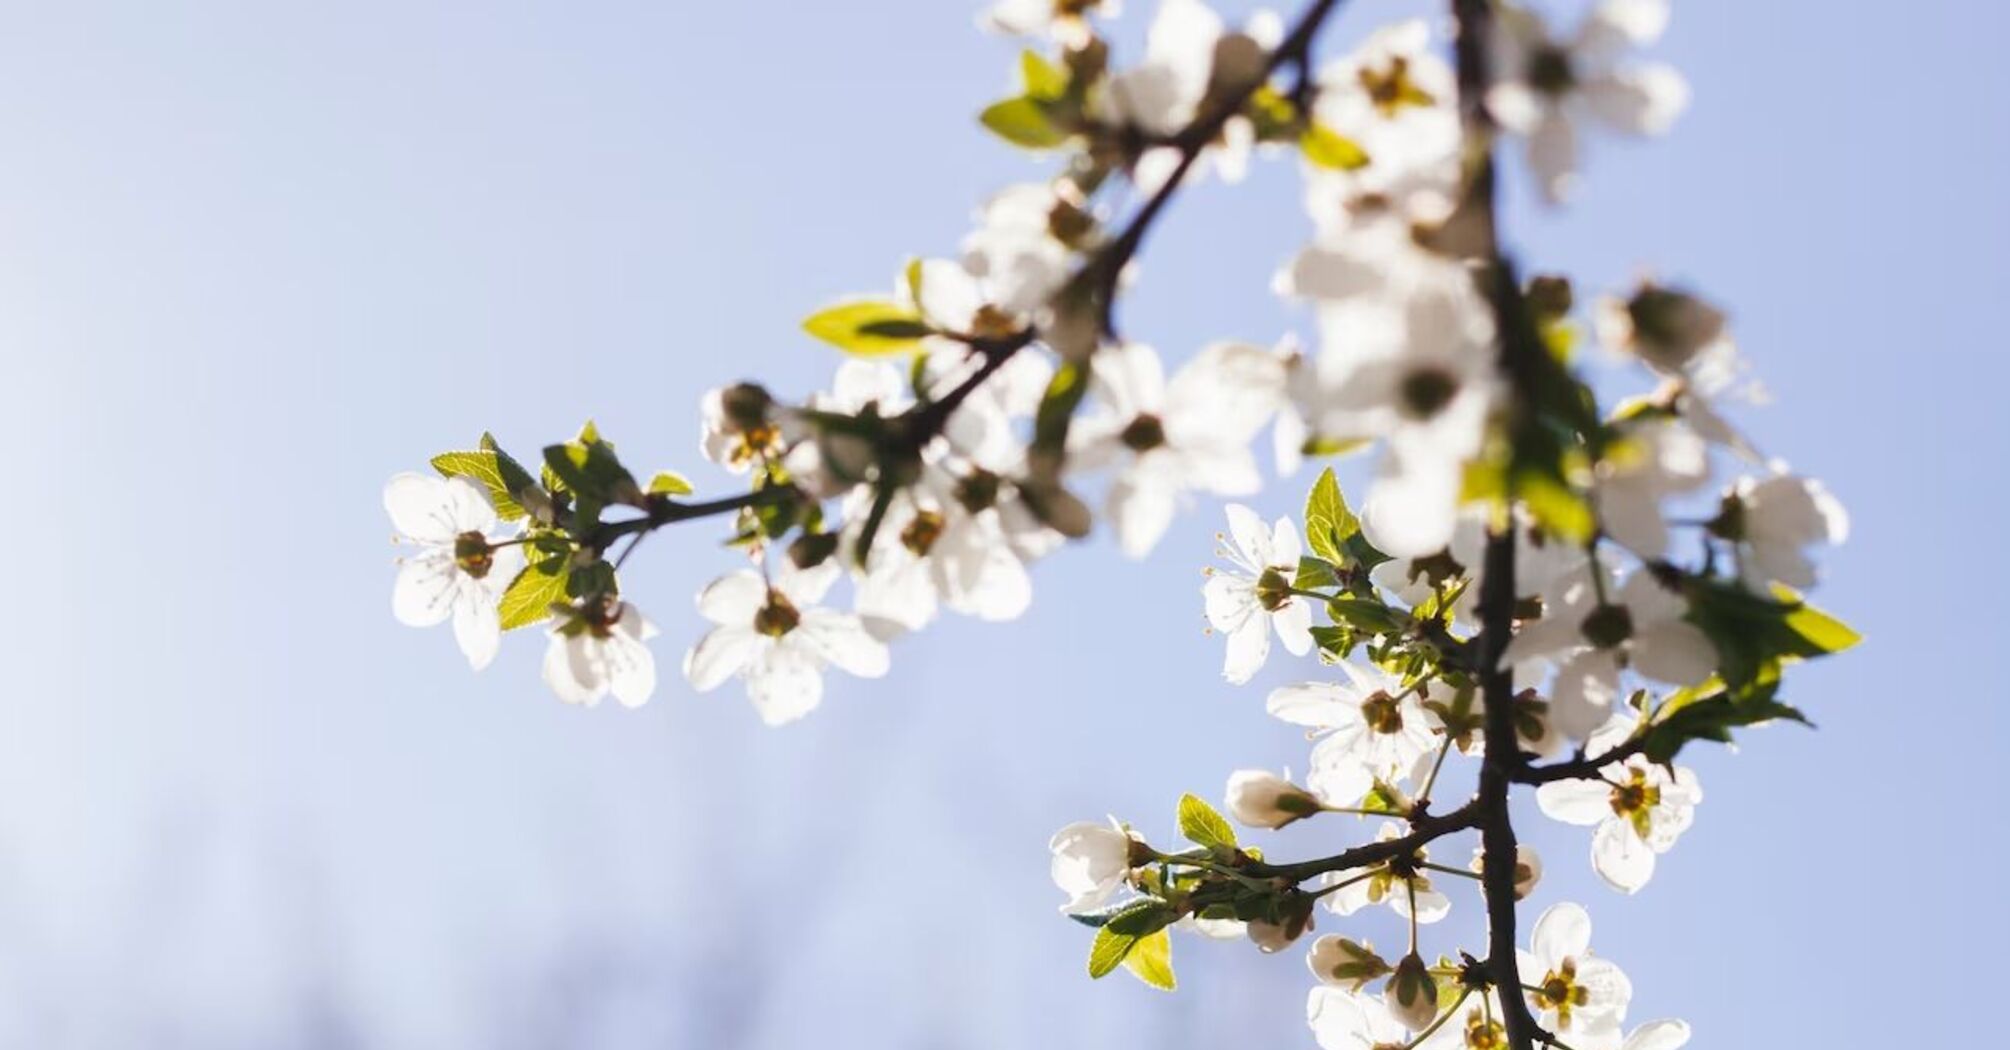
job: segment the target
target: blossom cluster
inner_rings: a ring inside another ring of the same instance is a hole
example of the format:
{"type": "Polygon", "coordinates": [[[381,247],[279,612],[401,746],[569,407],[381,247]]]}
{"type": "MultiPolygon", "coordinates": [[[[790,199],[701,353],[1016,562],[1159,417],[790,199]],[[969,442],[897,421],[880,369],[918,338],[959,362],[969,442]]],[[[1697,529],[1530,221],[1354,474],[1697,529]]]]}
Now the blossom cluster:
{"type": "Polygon", "coordinates": [[[1202,599],[1230,684],[1254,682],[1277,646],[1322,670],[1268,692],[1267,712],[1313,738],[1303,778],[1250,769],[1229,776],[1224,808],[1244,826],[1269,830],[1334,813],[1383,818],[1375,838],[1324,858],[1284,864],[1240,843],[1227,819],[1196,796],[1181,799],[1178,827],[1195,848],[1164,853],[1121,822],[1069,824],[1050,844],[1065,911],[1095,929],[1091,975],[1123,968],[1170,988],[1170,931],[1249,940],[1268,952],[1299,942],[1321,909],[1341,918],[1385,906],[1410,925],[1409,949],[1394,961],[1342,934],[1310,940],[1309,1025],[1324,1048],[1530,1046],[1530,1025],[1573,1050],[1673,1050],[1689,1037],[1680,1021],[1627,1026],[1632,989],[1621,970],[1589,951],[1590,917],[1569,902],[1545,910],[1521,956],[1423,955],[1419,930],[1447,916],[1461,880],[1482,884],[1490,916],[1537,891],[1544,863],[1501,822],[1510,785],[1532,786],[1543,814],[1590,831],[1590,866],[1615,891],[1639,892],[1693,820],[1703,791],[1677,757],[1687,745],[1802,714],[1779,698],[1788,667],[1853,645],[1854,633],[1805,601],[1822,549],[1846,539],[1848,517],[1823,485],[1762,452],[1735,420],[1759,395],[1723,310],[1686,286],[1647,278],[1581,302],[1570,277],[1520,274],[1495,230],[1496,156],[1513,142],[1548,205],[1566,202],[1582,178],[1583,143],[1596,132],[1648,137],[1669,131],[1689,97],[1679,73],[1642,55],[1668,23],[1667,0],[1602,0],[1569,32],[1515,3],[1460,1],[1452,51],[1422,19],[1383,27],[1321,65],[1311,48],[1339,4],[1315,0],[1294,24],[1264,12],[1234,28],[1199,0],[1162,0],[1130,65],[1102,33],[1116,0],[997,0],[982,25],[1024,40],[1017,93],[982,110],[981,123],[1011,145],[1059,161],[1052,177],[1005,187],[983,203],[954,254],[906,262],[888,292],[837,301],[804,321],[807,333],[845,352],[827,388],[793,401],[749,381],[711,390],[700,405],[699,453],[746,488],[708,501],[671,470],[641,481],[591,423],[528,470],[491,438],[389,482],[384,505],[414,553],[398,572],[393,612],[413,626],[447,622],[474,668],[492,661],[504,631],[546,624],[545,682],[566,703],[641,705],[656,691],[655,628],[622,590],[621,569],[645,535],[678,523],[724,517],[735,562],[696,596],[708,629],[683,652],[682,677],[697,692],[739,681],[762,721],[780,726],[816,709],[830,668],[867,679],[888,673],[893,643],[949,613],[1003,622],[1032,606],[1034,562],[1101,522],[1124,555],[1144,558],[1198,499],[1253,500],[1266,482],[1257,447],[1267,435],[1279,474],[1315,459],[1358,456],[1369,478],[1357,510],[1326,468],[1298,517],[1271,520],[1233,501],[1202,599]],[[1208,178],[1236,182],[1259,155],[1297,155],[1312,232],[1271,283],[1311,318],[1311,332],[1201,346],[1174,367],[1114,319],[1146,232],[1177,191],[1208,178]],[[1481,793],[1455,809],[1432,799],[1453,758],[1479,764],[1481,793]],[[1445,837],[1478,831],[1483,844],[1470,865],[1445,864],[1445,837]]]}

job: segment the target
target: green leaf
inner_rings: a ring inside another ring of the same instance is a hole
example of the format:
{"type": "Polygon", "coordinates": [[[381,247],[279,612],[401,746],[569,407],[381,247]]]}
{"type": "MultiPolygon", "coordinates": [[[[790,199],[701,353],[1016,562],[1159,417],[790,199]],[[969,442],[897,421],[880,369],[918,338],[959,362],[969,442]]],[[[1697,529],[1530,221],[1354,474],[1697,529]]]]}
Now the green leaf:
{"type": "Polygon", "coordinates": [[[1300,139],[1300,148],[1307,160],[1318,166],[1339,171],[1354,171],[1369,165],[1369,155],[1358,143],[1325,125],[1313,122],[1303,133],[1300,139]]]}
{"type": "Polygon", "coordinates": [[[1407,621],[1378,600],[1346,597],[1334,597],[1327,602],[1327,611],[1336,623],[1345,624],[1371,634],[1389,634],[1399,632],[1407,626],[1407,621]]]}
{"type": "Polygon", "coordinates": [[[1022,84],[1027,95],[1032,98],[1045,101],[1058,100],[1066,94],[1068,83],[1067,72],[1050,62],[1037,52],[1027,49],[1021,56],[1020,69],[1022,84]]]}
{"type": "Polygon", "coordinates": [[[918,348],[920,341],[933,332],[918,312],[909,307],[882,300],[854,300],[829,307],[807,318],[802,325],[808,333],[847,352],[863,356],[882,356],[910,352],[918,348]]]}
{"type": "Polygon", "coordinates": [[[1114,933],[1106,926],[1098,930],[1091,947],[1088,965],[1088,972],[1092,979],[1099,979],[1111,972],[1122,962],[1140,938],[1114,933]]]}
{"type": "Polygon", "coordinates": [[[526,516],[526,511],[519,501],[518,494],[538,484],[516,460],[500,449],[492,435],[483,433],[478,450],[446,452],[432,458],[430,464],[445,477],[466,477],[482,486],[500,518],[507,521],[519,520],[526,516]]]}
{"type": "Polygon", "coordinates": [[[1724,743],[1732,742],[1732,729],[1781,720],[1812,724],[1798,709],[1773,699],[1769,690],[1766,695],[1741,700],[1727,694],[1689,703],[1655,723],[1644,736],[1643,753],[1652,761],[1664,764],[1671,762],[1686,744],[1695,740],[1706,740],[1724,743]]]}
{"type": "Polygon", "coordinates": [[[1177,981],[1171,963],[1171,942],[1169,931],[1163,929],[1138,940],[1123,960],[1124,967],[1146,984],[1157,989],[1167,991],[1175,990],[1177,981]]]}
{"type": "Polygon", "coordinates": [[[1306,525],[1307,542],[1314,554],[1336,565],[1347,565],[1351,560],[1344,544],[1360,532],[1359,520],[1346,504],[1333,471],[1330,467],[1322,472],[1308,495],[1304,513],[1306,525]]]}
{"type": "Polygon", "coordinates": [[[553,558],[528,565],[515,577],[500,599],[499,612],[502,630],[512,630],[538,623],[551,615],[551,605],[566,602],[569,572],[565,571],[567,558],[553,558]]]}
{"type": "Polygon", "coordinates": [[[691,483],[682,475],[669,471],[658,471],[650,481],[647,491],[653,495],[667,495],[672,496],[692,494],[695,490],[691,483]]]}
{"type": "Polygon", "coordinates": [[[601,438],[594,424],[589,421],[573,441],[544,448],[545,465],[564,487],[582,498],[582,503],[590,502],[602,505],[630,501],[639,494],[632,476],[615,455],[613,446],[601,438]]]}
{"type": "Polygon", "coordinates": [[[1036,150],[1051,149],[1065,144],[1069,138],[1068,133],[1054,125],[1041,101],[1029,95],[997,102],[982,111],[979,118],[984,126],[1013,145],[1036,150]]]}
{"type": "Polygon", "coordinates": [[[1316,590],[1323,587],[1339,587],[1341,581],[1333,565],[1324,559],[1309,557],[1301,557],[1293,582],[1293,588],[1301,590],[1316,590]]]}
{"type": "Polygon", "coordinates": [[[1529,470],[1517,474],[1517,492],[1537,522],[1551,534],[1573,545],[1587,543],[1597,525],[1589,504],[1561,481],[1544,472],[1529,470]]]}
{"type": "Polygon", "coordinates": [[[1719,674],[1735,693],[1758,682],[1768,665],[1781,659],[1810,659],[1846,649],[1860,642],[1858,634],[1831,616],[1801,601],[1790,589],[1776,592],[1788,600],[1751,593],[1735,583],[1690,578],[1684,586],[1690,605],[1688,619],[1708,635],[1719,653],[1719,674]]]}
{"type": "Polygon", "coordinates": [[[1185,794],[1179,801],[1177,810],[1179,827],[1182,835],[1194,843],[1212,849],[1234,850],[1237,844],[1234,831],[1227,821],[1206,802],[1191,794],[1185,794]]]}

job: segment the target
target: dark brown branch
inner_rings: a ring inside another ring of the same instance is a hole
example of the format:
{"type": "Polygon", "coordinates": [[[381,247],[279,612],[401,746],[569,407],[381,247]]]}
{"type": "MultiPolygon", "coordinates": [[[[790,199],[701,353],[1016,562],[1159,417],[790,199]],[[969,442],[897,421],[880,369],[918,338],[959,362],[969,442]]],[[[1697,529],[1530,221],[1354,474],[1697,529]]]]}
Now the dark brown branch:
{"type": "MultiPolygon", "coordinates": [[[[1517,961],[1515,872],[1519,853],[1510,807],[1510,793],[1517,774],[1524,766],[1513,722],[1513,676],[1501,659],[1512,633],[1516,600],[1514,531],[1510,526],[1489,536],[1479,609],[1482,626],[1479,647],[1485,715],[1486,754],[1479,780],[1482,877],[1489,929],[1487,970],[1498,992],[1506,1035],[1513,1050],[1532,1050],[1544,1035],[1529,1012],[1517,961]]],[[[1493,27],[1490,0],[1452,0],[1457,27],[1456,64],[1470,184],[1463,207],[1474,209],[1467,219],[1478,226],[1477,242],[1488,253],[1478,277],[1494,314],[1502,368],[1511,389],[1510,415],[1531,410],[1523,393],[1533,382],[1534,355],[1542,352],[1510,263],[1500,251],[1495,211],[1494,127],[1484,101],[1492,76],[1489,66],[1489,44],[1493,27]]]]}
{"type": "Polygon", "coordinates": [[[1514,780],[1527,784],[1541,784],[1574,779],[1601,779],[1602,769],[1611,764],[1623,761],[1645,750],[1647,739],[1643,733],[1595,756],[1587,756],[1581,750],[1572,759],[1543,765],[1525,765],[1514,772],[1514,780]]]}
{"type": "Polygon", "coordinates": [[[617,522],[602,522],[581,539],[582,546],[602,552],[623,536],[651,531],[666,525],[802,498],[803,494],[793,485],[767,485],[741,495],[699,502],[679,502],[658,494],[648,497],[647,514],[617,522]]]}
{"type": "Polygon", "coordinates": [[[1363,868],[1411,853],[1444,836],[1477,826],[1482,814],[1475,801],[1441,815],[1422,813],[1412,815],[1410,832],[1396,838],[1367,843],[1328,857],[1289,864],[1275,865],[1259,862],[1249,864],[1240,870],[1251,877],[1284,879],[1296,883],[1324,874],[1363,868]]]}

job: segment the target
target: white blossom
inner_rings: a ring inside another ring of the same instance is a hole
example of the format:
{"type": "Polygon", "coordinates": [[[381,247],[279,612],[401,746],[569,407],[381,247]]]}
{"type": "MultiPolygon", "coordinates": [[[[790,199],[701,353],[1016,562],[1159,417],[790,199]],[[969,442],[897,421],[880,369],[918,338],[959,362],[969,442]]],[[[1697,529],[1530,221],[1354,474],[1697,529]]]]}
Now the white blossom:
{"type": "Polygon", "coordinates": [[[457,643],[472,667],[480,671],[492,661],[500,646],[499,600],[525,562],[519,545],[497,546],[498,537],[492,536],[499,516],[480,487],[461,477],[442,478],[406,472],[395,476],[384,487],[383,502],[401,538],[421,548],[402,562],[393,589],[393,614],[400,622],[413,626],[432,626],[451,618],[457,643]]]}
{"type": "Polygon", "coordinates": [[[1248,682],[1268,658],[1271,631],[1292,655],[1303,656],[1312,650],[1312,608],[1304,598],[1290,593],[1303,547],[1293,519],[1282,517],[1267,529],[1253,510],[1238,503],[1225,507],[1230,528],[1221,551],[1234,566],[1226,571],[1211,571],[1203,589],[1207,619],[1228,640],[1223,676],[1234,685],[1248,682]]]}
{"type": "Polygon", "coordinates": [[[549,639],[541,671],[545,682],[567,704],[591,706],[610,693],[625,707],[638,707],[651,698],[657,679],[654,656],[645,643],[658,631],[631,603],[611,599],[589,599],[560,613],[548,634],[549,639]]]}
{"type": "MultiPolygon", "coordinates": [[[[1570,779],[1543,784],[1537,791],[1538,805],[1546,816],[1572,825],[1595,826],[1590,851],[1594,869],[1607,884],[1628,895],[1642,889],[1653,876],[1657,855],[1668,852],[1694,821],[1694,810],[1704,796],[1694,772],[1679,765],[1672,770],[1637,754],[1601,767],[1598,780],[1570,779]]],[[[1633,718],[1619,717],[1595,734],[1586,745],[1587,754],[1602,755],[1625,743],[1636,727],[1633,718]]]]}
{"type": "Polygon", "coordinates": [[[1323,984],[1312,987],[1307,1002],[1307,1019],[1318,1046],[1325,1050],[1376,1050],[1383,1047],[1401,1045],[1405,1042],[1405,1028],[1392,1015],[1387,1005],[1381,997],[1352,992],[1323,984]]]}
{"type": "Polygon", "coordinates": [[[1282,389],[1282,365],[1267,349],[1247,344],[1216,344],[1203,350],[1167,381],[1157,354],[1144,345],[1128,344],[1100,351],[1093,364],[1099,412],[1083,417],[1074,428],[1071,464],[1084,471],[1115,463],[1119,469],[1109,491],[1107,513],[1125,554],[1139,558],[1150,551],[1168,527],[1185,492],[1203,491],[1225,496],[1247,496],[1260,488],[1263,479],[1249,444],[1274,411],[1282,389]]]}
{"type": "Polygon", "coordinates": [[[1012,35],[1049,37],[1067,46],[1080,47],[1094,37],[1087,18],[1091,13],[1113,18],[1120,13],[1121,0],[996,0],[979,19],[980,25],[990,31],[1012,35]]]}
{"type": "Polygon", "coordinates": [[[832,665],[858,677],[877,678],[888,672],[889,654],[885,644],[868,633],[857,616],[817,606],[840,573],[836,565],[828,560],[810,569],[785,568],[768,580],[755,570],[738,570],[716,580],[697,596],[698,612],[715,625],[684,657],[683,672],[695,690],[710,691],[736,675],[745,681],[749,698],[765,724],[774,726],[796,721],[817,707],[823,695],[822,669],[832,665]]]}
{"type": "Polygon", "coordinates": [[[1292,724],[1308,727],[1319,738],[1311,757],[1312,769],[1305,782],[1316,794],[1336,804],[1351,805],[1359,801],[1377,778],[1395,780],[1409,773],[1436,744],[1434,726],[1414,690],[1405,690],[1399,681],[1379,669],[1342,660],[1338,665],[1348,680],[1344,683],[1310,682],[1280,687],[1270,694],[1265,705],[1270,714],[1292,724]]]}
{"type": "Polygon", "coordinates": [[[1599,464],[1592,497],[1600,525],[1613,540],[1645,560],[1658,560],[1668,553],[1669,529],[1661,511],[1664,499],[1697,490],[1709,481],[1710,467],[1706,442],[1681,419],[1648,419],[1625,424],[1599,464]]]}
{"type": "Polygon", "coordinates": [[[1591,920],[1585,909],[1574,903],[1561,903],[1546,910],[1536,921],[1531,937],[1531,952],[1517,952],[1522,979],[1535,990],[1526,993],[1530,1006],[1543,1026],[1577,1050],[1613,1050],[1620,1042],[1620,1027],[1632,996],[1631,984],[1617,965],[1590,953],[1591,920]]]}
{"type": "Polygon", "coordinates": [[[1054,835],[1049,844],[1051,857],[1050,874],[1054,882],[1070,898],[1060,907],[1063,913],[1072,914],[1090,910],[1104,903],[1124,882],[1132,869],[1134,844],[1143,844],[1136,836],[1113,819],[1107,824],[1077,822],[1065,826],[1054,835]]]}
{"type": "Polygon", "coordinates": [[[1313,113],[1315,121],[1361,148],[1367,163],[1350,171],[1310,164],[1306,165],[1306,203],[1323,237],[1343,238],[1358,217],[1392,209],[1396,215],[1419,220],[1441,217],[1449,211],[1459,176],[1460,127],[1456,107],[1456,82],[1450,66],[1432,50],[1428,22],[1415,18],[1377,29],[1352,52],[1321,67],[1313,113]]]}
{"type": "Polygon", "coordinates": [[[1604,0],[1592,10],[1571,39],[1556,39],[1539,16],[1523,8],[1502,7],[1496,19],[1493,66],[1498,75],[1486,98],[1488,109],[1503,127],[1527,138],[1527,158],[1549,200],[1560,200],[1571,190],[1578,168],[1578,140],[1587,119],[1628,134],[1657,135],[1665,132],[1686,106],[1689,92],[1685,79],[1671,67],[1659,64],[1621,62],[1628,47],[1649,45],[1661,35],[1669,18],[1667,0],[1604,0]]]}
{"type": "Polygon", "coordinates": [[[1819,545],[1837,545],[1847,540],[1848,518],[1843,506],[1820,481],[1788,473],[1783,464],[1774,464],[1775,473],[1763,479],[1748,477],[1740,478],[1726,499],[1728,530],[1736,541],[1739,576],[1751,590],[1764,594],[1775,581],[1798,589],[1815,585],[1818,575],[1806,549],[1819,545]]]}
{"type": "MultiPolygon", "coordinates": [[[[1322,878],[1323,885],[1343,884],[1324,898],[1325,905],[1337,914],[1350,915],[1365,907],[1383,903],[1404,919],[1414,916],[1420,925],[1441,921],[1450,912],[1451,900],[1436,888],[1430,876],[1419,866],[1428,859],[1428,851],[1420,846],[1406,857],[1376,866],[1366,873],[1358,871],[1330,873],[1322,878]]],[[[1401,837],[1403,829],[1393,822],[1385,822],[1378,831],[1376,842],[1386,842],[1401,837]]]]}
{"type": "Polygon", "coordinates": [[[783,419],[777,415],[772,398],[761,388],[748,383],[708,390],[701,403],[701,452],[710,461],[736,474],[746,474],[754,465],[780,459],[786,450],[787,440],[783,419]]]}
{"type": "Polygon", "coordinates": [[[1546,601],[1543,618],[1526,627],[1510,641],[1502,660],[1511,667],[1539,659],[1559,662],[1551,694],[1551,716],[1558,730],[1572,739],[1584,739],[1608,720],[1620,692],[1622,671],[1629,668],[1650,679],[1678,686],[1699,684],[1717,669],[1717,651],[1707,635],[1685,619],[1688,604],[1643,567],[1620,585],[1604,584],[1605,597],[1593,571],[1610,577],[1603,566],[1588,565],[1562,587],[1554,602],[1546,601]]]}
{"type": "MultiPolygon", "coordinates": [[[[1241,90],[1263,74],[1266,53],[1280,42],[1283,26],[1273,13],[1261,13],[1241,32],[1227,32],[1219,15],[1200,0],[1162,0],[1147,35],[1143,61],[1110,77],[1104,100],[1107,120],[1160,136],[1173,136],[1192,123],[1210,98],[1241,90]]],[[[1255,136],[1253,123],[1238,114],[1225,121],[1219,138],[1204,149],[1189,169],[1189,179],[1212,167],[1228,182],[1240,181],[1246,171],[1255,136]]],[[[1146,150],[1137,163],[1132,177],[1142,192],[1154,193],[1169,180],[1181,157],[1175,147],[1163,146],[1146,150]]]]}

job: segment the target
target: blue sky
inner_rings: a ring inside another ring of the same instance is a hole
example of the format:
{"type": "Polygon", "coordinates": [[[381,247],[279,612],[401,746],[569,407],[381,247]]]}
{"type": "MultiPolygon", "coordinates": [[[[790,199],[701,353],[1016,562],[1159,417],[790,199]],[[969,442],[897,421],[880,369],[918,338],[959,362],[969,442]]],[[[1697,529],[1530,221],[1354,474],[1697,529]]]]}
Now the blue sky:
{"type": "MultiPolygon", "coordinates": [[[[950,252],[986,191],[1040,169],[987,140],[970,114],[1010,83],[1011,47],[973,32],[966,0],[846,5],[125,2],[7,5],[0,61],[0,353],[7,362],[15,599],[0,609],[12,670],[0,743],[0,1042],[48,1047],[1008,1047],[1151,1039],[1167,1046],[1306,1045],[1300,960],[1182,942],[1177,996],[1080,975],[1086,932],[1055,917],[1042,846],[1059,824],[1112,811],[1166,836],[1179,792],[1215,795],[1232,767],[1304,765],[1305,743],[1260,712],[1264,686],[1310,670],[1278,665],[1247,688],[1222,685],[1196,594],[1219,509],[1201,504],[1145,563],[1124,562],[1100,539],[1041,566],[1033,612],[1005,627],[950,621],[900,646],[884,682],[835,680],[823,711],[785,732],[765,731],[731,690],[698,697],[670,680],[642,712],[565,710],[537,682],[538,638],[516,639],[490,671],[472,677],[446,637],[393,623],[381,481],[487,429],[525,452],[594,416],[630,457],[726,484],[696,457],[696,401],[705,387],[747,376],[802,394],[835,363],[796,330],[803,313],[837,294],[886,286],[907,254],[950,252]]],[[[2007,858],[1989,815],[2005,691],[1989,674],[2005,577],[1991,528],[2004,514],[2005,380],[1993,307],[2010,272],[2009,79],[1993,50],[2010,25],[1995,6],[1946,2],[1862,12],[1807,0],[1684,0],[1662,52],[1691,76],[1695,105],[1664,144],[1593,143],[1582,199],[1555,215],[1518,196],[1511,223],[1528,262],[1609,287],[1649,267],[1720,297],[1778,403],[1746,417],[1767,448],[1829,481],[1855,515],[1821,600],[1866,631],[1867,648],[1799,675],[1793,696],[1822,729],[1774,728],[1694,758],[1709,799],[1647,894],[1620,900],[1595,885],[1582,831],[1526,820],[1551,867],[1536,903],[1582,899],[1639,989],[1635,1016],[1686,1015],[1705,1046],[1933,1044],[1985,1022],[1928,994],[1938,967],[1987,956],[2010,930],[1988,885],[2007,858]]],[[[1191,193],[1153,237],[1126,326],[1176,359],[1214,338],[1270,339],[1304,320],[1267,297],[1268,273],[1306,233],[1288,163],[1240,187],[1191,193]]],[[[700,628],[688,595],[729,561],[696,532],[647,547],[628,589],[659,619],[666,665],[700,628]]],[[[1337,25],[1340,44],[1417,4],[1361,0],[1337,25]]],[[[1297,506],[1305,477],[1256,501],[1271,514],[1297,506]]],[[[1357,834],[1345,825],[1291,837],[1306,852],[1357,834]]],[[[1448,928],[1471,933],[1478,908],[1462,898],[1448,928]]]]}

